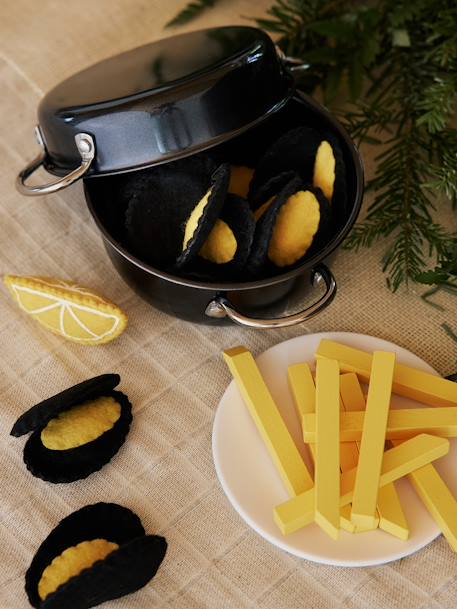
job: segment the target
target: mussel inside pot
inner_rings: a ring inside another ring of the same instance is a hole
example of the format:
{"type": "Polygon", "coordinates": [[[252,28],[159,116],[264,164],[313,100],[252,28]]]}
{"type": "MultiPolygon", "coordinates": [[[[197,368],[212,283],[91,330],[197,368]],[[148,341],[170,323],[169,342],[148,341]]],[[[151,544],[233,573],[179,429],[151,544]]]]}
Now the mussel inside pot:
{"type": "Polygon", "coordinates": [[[111,198],[109,214],[105,215],[111,234],[140,261],[174,276],[211,283],[242,282],[272,277],[295,268],[328,244],[347,219],[347,170],[338,134],[321,127],[292,101],[285,108],[247,132],[223,144],[195,155],[154,167],[122,175],[102,178],[106,201],[111,198]],[[283,201],[289,184],[294,191],[283,201]]]}

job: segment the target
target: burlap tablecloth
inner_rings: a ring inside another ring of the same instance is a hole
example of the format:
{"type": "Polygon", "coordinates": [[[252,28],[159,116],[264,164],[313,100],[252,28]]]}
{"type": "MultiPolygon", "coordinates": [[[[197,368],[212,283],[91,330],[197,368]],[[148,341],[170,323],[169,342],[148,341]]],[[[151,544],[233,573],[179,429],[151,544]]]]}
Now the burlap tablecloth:
{"type": "MultiPolygon", "coordinates": [[[[333,305],[307,325],[285,330],[258,332],[233,327],[215,328],[191,325],[168,316],[143,303],[122,281],[111,267],[78,185],[61,194],[33,200],[22,197],[13,188],[16,173],[36,152],[32,134],[38,100],[50,87],[73,72],[104,57],[163,36],[162,26],[186,0],[82,0],[73,3],[50,0],[0,0],[0,152],[0,269],[1,273],[38,274],[72,279],[96,289],[122,306],[131,318],[128,331],[113,344],[93,348],[74,345],[44,331],[21,312],[2,289],[0,301],[0,609],[24,609],[28,604],[23,588],[24,572],[41,541],[63,516],[88,503],[106,499],[124,504],[139,513],[147,530],[167,536],[169,551],[156,579],[137,594],[108,604],[114,609],[160,608],[202,609],[259,607],[277,609],[348,607],[378,609],[456,608],[457,602],[457,560],[442,537],[415,555],[382,568],[345,569],[322,566],[294,558],[270,545],[251,531],[233,510],[218,484],[212,462],[210,442],[214,410],[230,378],[220,356],[222,349],[241,343],[258,353],[282,340],[305,333],[335,329],[366,333],[389,339],[419,354],[444,374],[457,370],[457,349],[439,326],[444,321],[457,323],[453,299],[440,298],[447,311],[441,312],[422,302],[417,289],[392,295],[386,288],[379,264],[381,245],[358,255],[341,251],[333,267],[340,291],[333,305]],[[66,486],[53,486],[32,477],[22,464],[22,441],[8,435],[15,418],[28,406],[63,388],[95,374],[113,371],[121,373],[122,387],[134,404],[135,419],[128,441],[114,461],[89,479],[66,486]]],[[[195,29],[211,25],[247,22],[242,17],[260,13],[270,2],[226,1],[190,26],[195,29]]]]}

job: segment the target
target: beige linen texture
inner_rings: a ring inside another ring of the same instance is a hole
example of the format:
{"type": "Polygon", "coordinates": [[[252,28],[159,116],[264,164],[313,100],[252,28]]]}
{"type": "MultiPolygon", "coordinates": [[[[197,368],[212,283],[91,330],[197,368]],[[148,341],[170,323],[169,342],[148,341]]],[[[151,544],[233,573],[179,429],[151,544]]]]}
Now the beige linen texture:
{"type": "MultiPolygon", "coordinates": [[[[103,500],[120,502],[139,513],[147,531],[166,535],[170,551],[154,581],[136,594],[107,604],[111,609],[169,608],[182,609],[289,609],[360,608],[381,609],[454,609],[457,604],[457,560],[442,537],[414,556],[381,568],[341,569],[301,561],[271,546],[250,530],[232,509],[217,482],[212,462],[210,440],[214,410],[230,378],[221,358],[221,349],[243,343],[256,354],[279,342],[304,333],[334,330],[362,332],[391,340],[417,353],[444,374],[457,370],[457,347],[439,327],[444,320],[456,326],[456,301],[444,297],[439,301],[447,308],[443,313],[421,302],[419,289],[393,295],[386,289],[379,262],[383,244],[359,255],[340,251],[333,267],[340,291],[332,306],[306,325],[286,330],[258,332],[233,327],[219,328],[190,325],[159,312],[142,302],[120,279],[111,266],[86,207],[80,183],[61,194],[33,200],[22,197],[14,189],[15,174],[36,152],[32,131],[40,97],[57,82],[94,61],[165,35],[162,26],[186,0],[82,0],[75,2],[0,0],[0,155],[0,269],[1,273],[39,274],[71,279],[92,287],[124,307],[131,321],[126,333],[113,344],[91,348],[72,344],[43,330],[12,303],[3,286],[0,298],[0,566],[0,609],[24,609],[28,604],[23,588],[25,571],[40,542],[64,516],[88,503],[103,500]],[[16,416],[35,402],[92,375],[114,371],[122,375],[121,389],[131,397],[135,416],[129,438],[113,462],[87,479],[67,486],[52,485],[31,477],[22,463],[23,440],[8,435],[16,416]]],[[[270,1],[221,0],[218,8],[191,24],[190,29],[229,23],[248,23],[244,17],[260,13],[270,1]]],[[[365,154],[368,170],[372,163],[365,154]]]]}

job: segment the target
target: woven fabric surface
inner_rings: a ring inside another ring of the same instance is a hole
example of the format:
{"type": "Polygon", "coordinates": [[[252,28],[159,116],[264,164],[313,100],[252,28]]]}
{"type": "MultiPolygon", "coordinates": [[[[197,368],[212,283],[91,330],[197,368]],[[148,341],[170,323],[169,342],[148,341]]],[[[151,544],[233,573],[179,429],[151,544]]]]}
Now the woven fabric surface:
{"type": "MultiPolygon", "coordinates": [[[[133,596],[106,604],[112,609],[169,608],[190,609],[244,608],[283,609],[365,608],[376,609],[453,609],[457,604],[457,559],[441,537],[417,554],[384,567],[353,569],[322,566],[292,557],[267,543],[250,530],[233,510],[216,479],[211,457],[211,430],[215,408],[230,379],[220,354],[222,349],[242,343],[256,354],[286,339],[305,333],[336,330],[366,333],[396,342],[418,354],[443,374],[457,371],[457,347],[440,326],[444,321],[457,326],[456,301],[444,296],[437,299],[446,310],[440,311],[422,302],[420,286],[394,294],[388,291],[379,265],[383,243],[359,254],[340,251],[332,266],[340,289],[333,305],[305,326],[261,332],[233,327],[196,326],[159,312],[139,299],[121,280],[109,262],[97,230],[86,207],[80,183],[61,194],[33,200],[20,196],[13,187],[16,174],[37,151],[33,136],[37,105],[42,95],[63,78],[97,60],[163,36],[163,25],[184,4],[184,0],[103,0],[66,3],[49,0],[1,0],[0,5],[0,155],[0,273],[55,276],[89,286],[120,305],[131,319],[127,330],[115,343],[90,348],[70,343],[47,332],[19,310],[2,287],[0,295],[0,481],[0,608],[17,609],[29,606],[24,591],[24,573],[41,541],[62,518],[83,505],[101,500],[118,502],[139,513],[147,532],[164,534],[169,544],[168,554],[154,581],[133,596]],[[123,377],[119,388],[132,400],[135,418],[128,440],[114,461],[88,479],[66,486],[52,485],[32,477],[22,464],[22,440],[7,435],[18,415],[33,404],[77,382],[103,372],[117,372],[123,377]]],[[[244,17],[261,13],[269,4],[269,0],[224,2],[182,30],[232,23],[249,23],[244,17]]],[[[368,174],[373,169],[372,151],[363,151],[368,174]]],[[[451,214],[443,220],[451,226],[451,214]]]]}

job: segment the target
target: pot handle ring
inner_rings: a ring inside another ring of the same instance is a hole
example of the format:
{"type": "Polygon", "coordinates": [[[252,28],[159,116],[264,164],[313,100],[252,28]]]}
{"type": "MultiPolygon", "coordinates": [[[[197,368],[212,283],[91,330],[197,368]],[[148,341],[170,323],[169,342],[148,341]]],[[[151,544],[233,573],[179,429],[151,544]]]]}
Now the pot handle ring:
{"type": "Polygon", "coordinates": [[[312,286],[318,286],[322,281],[325,283],[326,291],[315,303],[303,310],[294,314],[284,317],[268,319],[254,318],[246,316],[236,310],[228,298],[224,295],[220,295],[210,301],[206,308],[205,313],[208,317],[219,318],[229,317],[235,323],[242,326],[260,329],[268,329],[286,327],[305,322],[320,312],[330,304],[335,296],[337,289],[335,278],[327,266],[321,264],[312,271],[312,286]]]}
{"type": "Polygon", "coordinates": [[[75,135],[75,142],[79,153],[81,157],[81,162],[78,168],[77,168],[58,180],[39,186],[28,186],[25,181],[43,164],[46,157],[46,151],[42,135],[37,125],[35,132],[37,140],[42,149],[38,156],[29,163],[19,174],[16,179],[16,188],[22,194],[28,196],[35,196],[49,194],[56,192],[70,185],[86,173],[95,155],[95,144],[92,136],[86,133],[79,133],[75,135]]]}

